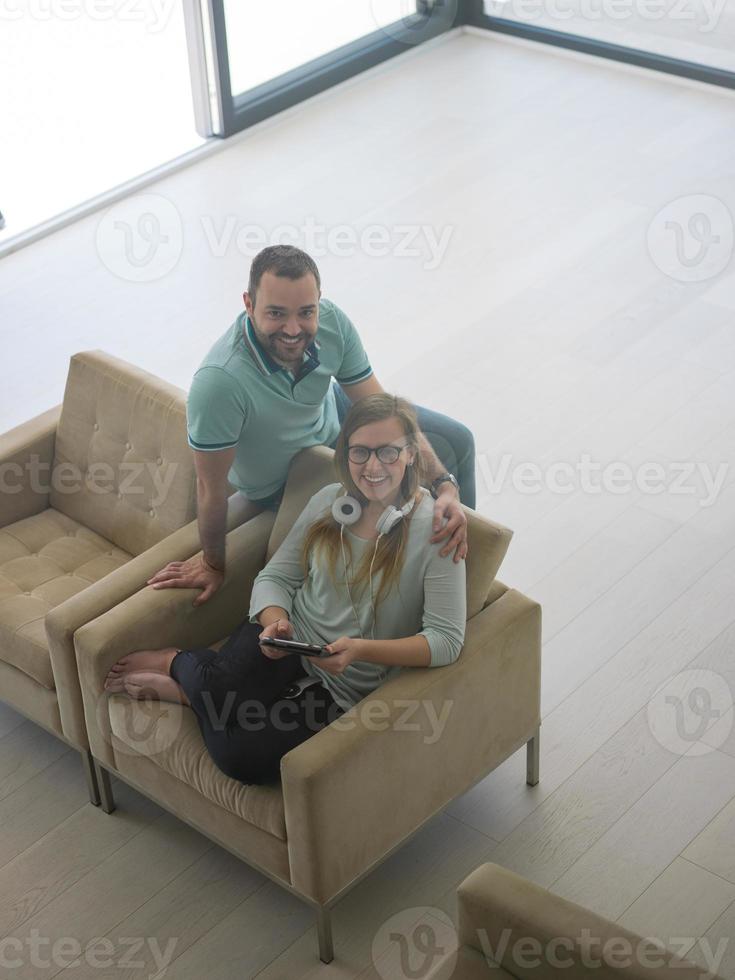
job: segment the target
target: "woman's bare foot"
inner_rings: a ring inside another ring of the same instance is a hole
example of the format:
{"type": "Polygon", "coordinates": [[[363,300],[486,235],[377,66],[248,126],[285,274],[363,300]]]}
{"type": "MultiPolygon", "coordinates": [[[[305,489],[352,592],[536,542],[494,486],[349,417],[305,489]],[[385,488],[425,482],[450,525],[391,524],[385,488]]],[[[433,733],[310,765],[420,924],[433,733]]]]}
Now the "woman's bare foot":
{"type": "Polygon", "coordinates": [[[140,651],[126,655],[113,665],[108,674],[105,683],[105,688],[108,689],[108,683],[117,677],[135,671],[155,671],[168,675],[171,662],[178,651],[172,647],[159,650],[145,651],[140,651]]]}
{"type": "Polygon", "coordinates": [[[133,671],[117,676],[104,686],[109,693],[125,693],[133,698],[142,700],[146,699],[167,701],[186,705],[190,704],[182,688],[173,678],[157,671],[133,671]]]}

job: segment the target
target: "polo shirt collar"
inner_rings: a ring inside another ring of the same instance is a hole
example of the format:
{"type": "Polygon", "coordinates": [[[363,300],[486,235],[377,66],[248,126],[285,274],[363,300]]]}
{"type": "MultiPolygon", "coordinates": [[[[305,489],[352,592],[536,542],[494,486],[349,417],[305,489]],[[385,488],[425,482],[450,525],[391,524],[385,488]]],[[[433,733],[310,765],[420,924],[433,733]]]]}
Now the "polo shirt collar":
{"type": "MultiPolygon", "coordinates": [[[[255,333],[250,317],[245,312],[244,316],[243,338],[261,372],[267,375],[271,375],[280,371],[287,373],[287,369],[278,364],[261,345],[255,333]]],[[[315,336],[305,349],[301,361],[307,363],[309,370],[312,370],[320,364],[319,355],[320,345],[315,336]]]]}

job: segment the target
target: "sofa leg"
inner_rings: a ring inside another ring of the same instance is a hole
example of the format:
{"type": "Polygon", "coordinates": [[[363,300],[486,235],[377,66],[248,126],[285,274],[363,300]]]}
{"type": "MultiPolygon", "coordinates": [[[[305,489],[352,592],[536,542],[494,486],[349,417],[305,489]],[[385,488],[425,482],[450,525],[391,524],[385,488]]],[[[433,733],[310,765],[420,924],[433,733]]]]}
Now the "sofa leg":
{"type": "Polygon", "coordinates": [[[537,728],[535,735],[526,743],[527,747],[527,784],[531,786],[537,785],[539,781],[540,749],[540,728],[537,728]]]}
{"type": "Polygon", "coordinates": [[[101,799],[101,806],[104,812],[108,814],[112,813],[115,809],[115,805],[109,772],[104,768],[94,759],[95,770],[97,777],[97,782],[99,787],[101,799]]]}
{"type": "Polygon", "coordinates": [[[320,906],[317,910],[317,924],[319,955],[321,961],[325,963],[330,963],[333,959],[333,949],[331,923],[331,910],[320,906]]]}
{"type": "Polygon", "coordinates": [[[94,761],[91,753],[85,750],[80,750],[80,753],[85,774],[90,801],[92,805],[99,806],[101,802],[99,790],[94,765],[94,761]]]}

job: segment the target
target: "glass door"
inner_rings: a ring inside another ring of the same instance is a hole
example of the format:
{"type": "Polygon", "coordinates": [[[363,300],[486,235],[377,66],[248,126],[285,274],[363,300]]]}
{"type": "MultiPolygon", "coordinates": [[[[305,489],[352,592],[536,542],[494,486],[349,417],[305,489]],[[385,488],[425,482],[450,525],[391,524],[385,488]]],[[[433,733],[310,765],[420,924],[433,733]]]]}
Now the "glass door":
{"type": "Polygon", "coordinates": [[[462,0],[186,0],[189,12],[187,26],[196,88],[207,97],[199,97],[198,128],[203,135],[227,136],[435,36],[460,23],[462,0]]]}
{"type": "Polygon", "coordinates": [[[407,26],[416,15],[416,0],[277,0],[247,0],[224,0],[232,93],[236,95],[253,89],[350,43],[378,31],[386,31],[389,38],[392,31],[407,26]]]}

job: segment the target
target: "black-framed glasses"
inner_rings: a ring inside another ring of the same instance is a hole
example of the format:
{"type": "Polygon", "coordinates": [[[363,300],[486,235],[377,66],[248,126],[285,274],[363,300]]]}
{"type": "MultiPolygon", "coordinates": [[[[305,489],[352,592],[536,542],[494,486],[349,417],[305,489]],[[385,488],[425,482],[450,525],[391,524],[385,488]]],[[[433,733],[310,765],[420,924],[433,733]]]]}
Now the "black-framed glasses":
{"type": "Polygon", "coordinates": [[[348,457],[351,462],[357,464],[365,464],[368,460],[373,452],[379,461],[385,464],[391,464],[397,461],[403,449],[408,448],[405,446],[398,446],[390,444],[386,444],[375,448],[359,445],[353,445],[348,447],[348,457]]]}

